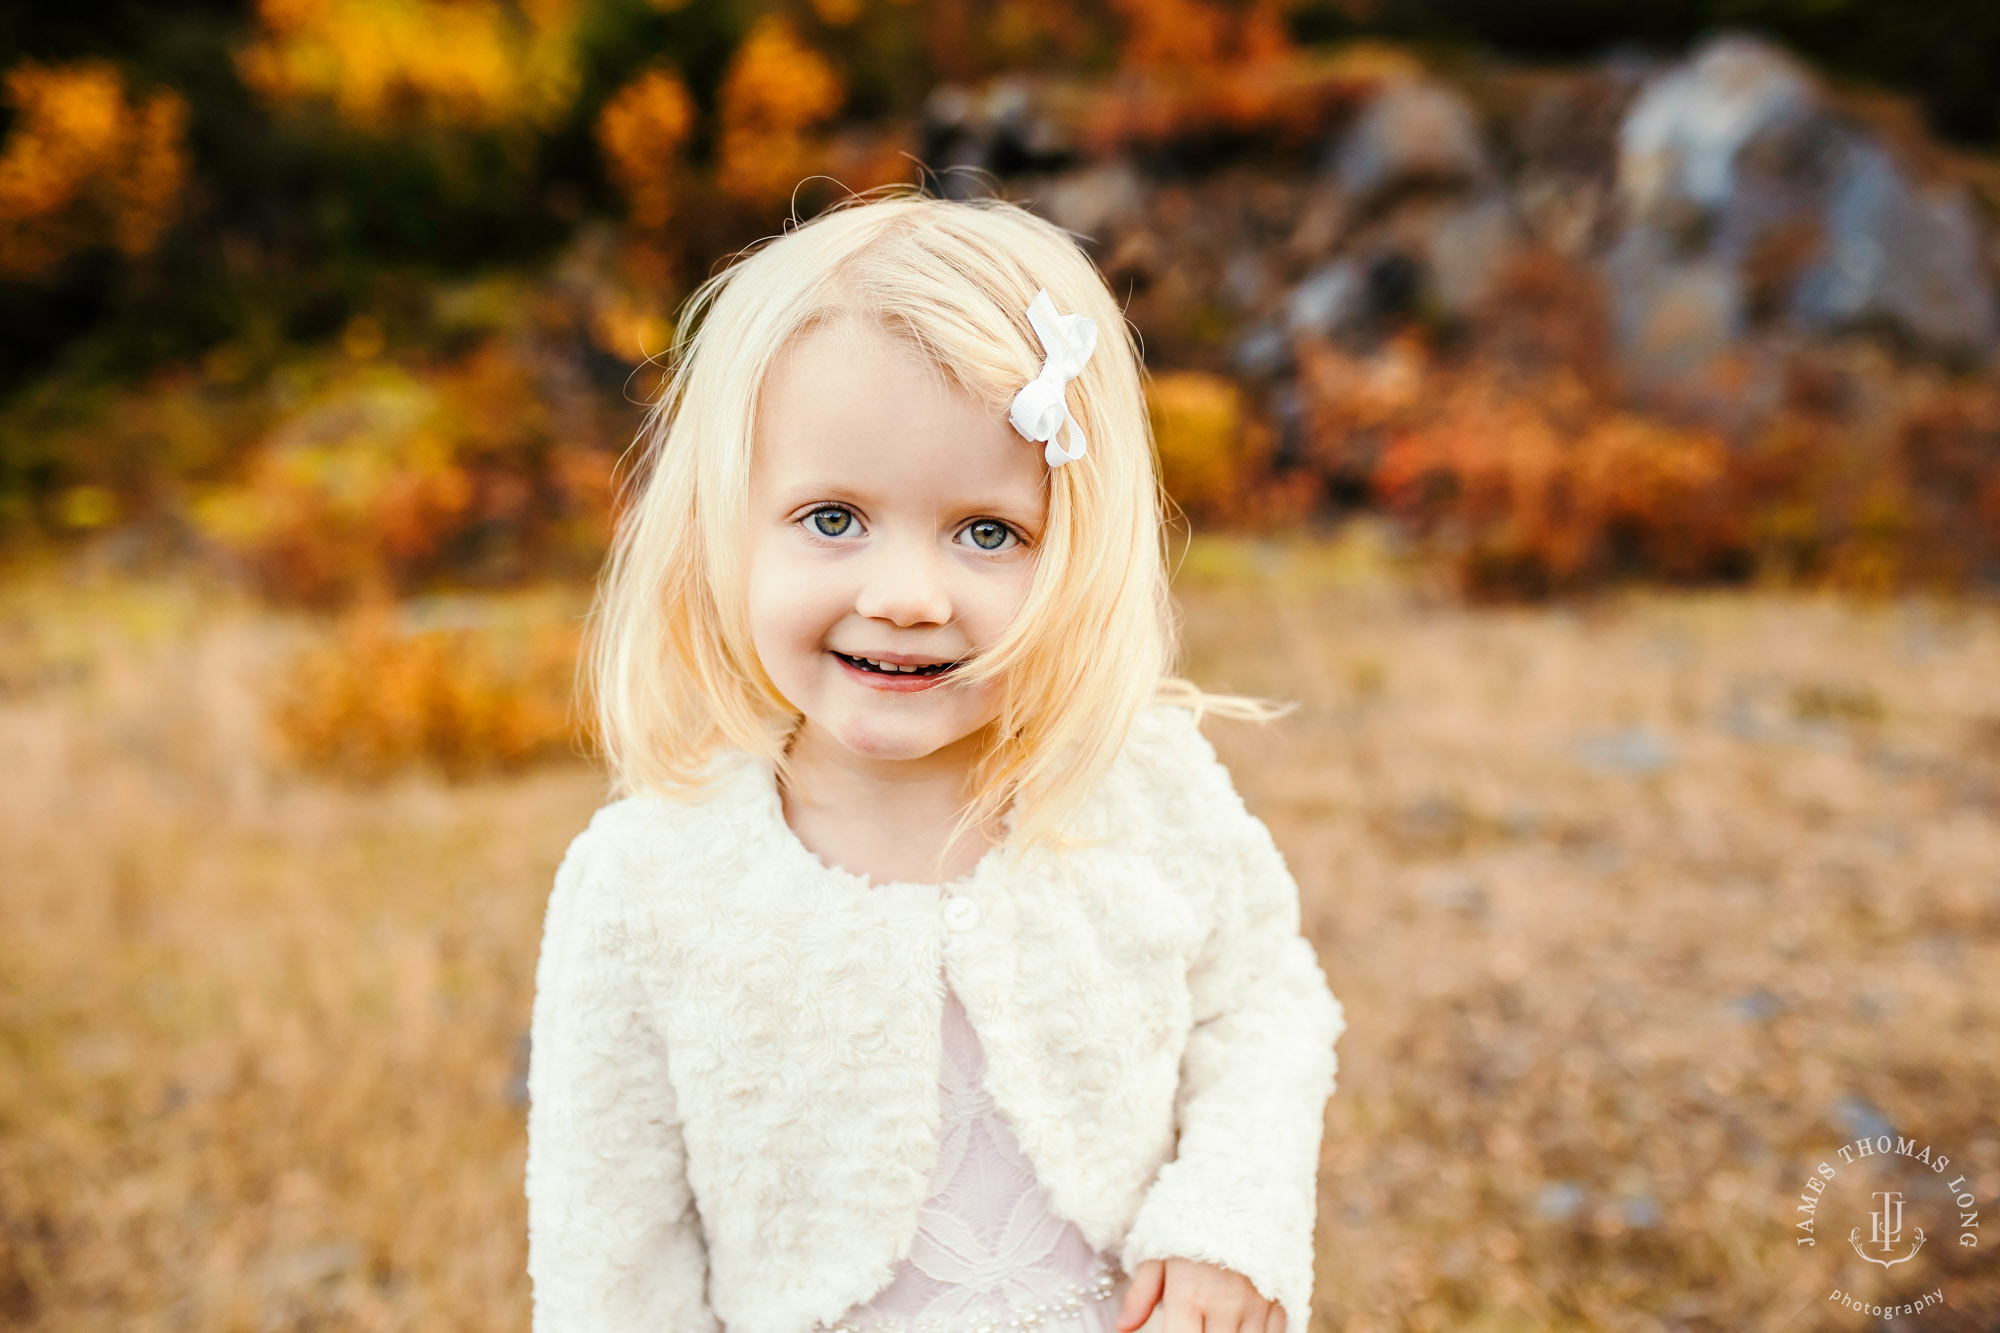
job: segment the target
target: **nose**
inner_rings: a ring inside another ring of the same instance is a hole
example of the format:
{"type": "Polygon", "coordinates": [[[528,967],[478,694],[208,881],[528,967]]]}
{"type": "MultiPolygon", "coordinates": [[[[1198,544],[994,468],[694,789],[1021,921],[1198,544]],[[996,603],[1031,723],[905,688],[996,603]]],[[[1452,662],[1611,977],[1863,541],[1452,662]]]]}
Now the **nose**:
{"type": "Polygon", "coordinates": [[[913,537],[898,541],[878,543],[870,554],[856,603],[856,613],[871,619],[885,620],[900,627],[947,623],[951,616],[951,605],[939,554],[933,542],[913,537]]]}

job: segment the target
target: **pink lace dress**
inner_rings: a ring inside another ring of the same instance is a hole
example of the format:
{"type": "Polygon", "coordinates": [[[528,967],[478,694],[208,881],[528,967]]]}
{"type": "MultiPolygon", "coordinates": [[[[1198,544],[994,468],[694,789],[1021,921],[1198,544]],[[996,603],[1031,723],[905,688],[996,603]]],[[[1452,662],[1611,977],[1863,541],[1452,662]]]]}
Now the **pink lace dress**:
{"type": "Polygon", "coordinates": [[[836,1333],[1113,1333],[1124,1290],[1124,1276],[1088,1243],[1074,1224],[1056,1216],[1008,1124],[984,1086],[985,1053],[957,995],[947,985],[943,1017],[940,1153],[909,1258],[899,1264],[889,1285],[829,1327],[836,1333]]]}

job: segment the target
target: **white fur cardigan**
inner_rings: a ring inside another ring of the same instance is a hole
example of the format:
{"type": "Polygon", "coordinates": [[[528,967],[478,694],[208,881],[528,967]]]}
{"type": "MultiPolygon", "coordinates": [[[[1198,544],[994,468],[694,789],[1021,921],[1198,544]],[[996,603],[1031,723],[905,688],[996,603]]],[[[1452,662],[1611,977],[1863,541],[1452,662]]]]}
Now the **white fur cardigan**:
{"type": "Polygon", "coordinates": [[[1044,859],[998,849],[955,885],[877,884],[819,861],[787,826],[770,764],[730,749],[716,760],[725,781],[698,802],[637,795],[603,807],[568,848],[549,899],[532,1016],[526,1184],[535,1333],[802,1333],[876,1294],[910,1248],[937,1148],[943,979],[947,973],[987,1052],[989,1089],[1059,1213],[1126,1266],[1175,1255],[1233,1268],[1285,1307],[1290,1333],[1306,1333],[1312,1284],[1317,1158],[1344,1017],[1299,926],[1298,890],[1265,825],[1250,813],[1188,710],[1157,704],[1143,712],[1111,770],[1070,826],[1097,844],[1044,859]]]}

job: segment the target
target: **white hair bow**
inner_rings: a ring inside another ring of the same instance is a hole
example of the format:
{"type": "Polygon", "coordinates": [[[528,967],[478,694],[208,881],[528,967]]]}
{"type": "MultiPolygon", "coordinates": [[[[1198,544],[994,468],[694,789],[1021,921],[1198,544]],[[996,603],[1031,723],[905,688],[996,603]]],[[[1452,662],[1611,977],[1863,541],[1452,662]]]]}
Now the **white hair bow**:
{"type": "Polygon", "coordinates": [[[1047,441],[1044,460],[1053,468],[1083,457],[1087,446],[1085,435],[1067,407],[1066,390],[1069,382],[1081,374],[1096,345],[1097,328],[1093,320],[1079,313],[1059,315],[1046,289],[1040,289],[1025,311],[1047,354],[1039,375],[1019,391],[1011,403],[1010,422],[1018,432],[1031,441],[1047,441]],[[1069,424],[1072,447],[1066,450],[1056,437],[1065,423],[1069,424]]]}

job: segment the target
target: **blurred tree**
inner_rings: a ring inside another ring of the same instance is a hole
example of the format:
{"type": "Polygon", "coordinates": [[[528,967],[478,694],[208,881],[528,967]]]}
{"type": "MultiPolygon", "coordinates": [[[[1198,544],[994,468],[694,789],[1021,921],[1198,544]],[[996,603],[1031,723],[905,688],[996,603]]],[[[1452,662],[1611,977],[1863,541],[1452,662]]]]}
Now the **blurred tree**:
{"type": "Polygon", "coordinates": [[[1253,61],[1283,54],[1293,47],[1286,22],[1292,0],[1252,0],[1248,3],[1229,4],[1222,0],[1110,0],[1124,30],[1123,55],[1127,63],[1144,66],[1206,66],[1234,59],[1253,61]]]}
{"type": "Polygon", "coordinates": [[[236,54],[243,81],[273,105],[323,100],[349,125],[369,131],[392,131],[423,122],[488,129],[522,124],[547,129],[566,112],[578,89],[573,47],[581,0],[523,0],[519,7],[478,0],[258,0],[258,31],[236,54]]]}
{"type": "Polygon", "coordinates": [[[720,92],[717,182],[725,194],[749,204],[771,204],[787,199],[800,179],[816,171],[823,147],[815,131],[840,108],[846,91],[839,74],[822,54],[801,42],[788,21],[768,14],[749,32],[732,62],[720,92]]]}
{"type": "Polygon", "coordinates": [[[696,117],[693,101],[678,73],[668,68],[651,69],[620,90],[600,111],[595,130],[610,173],[628,197],[630,218],[635,226],[650,231],[662,230],[675,217],[682,153],[696,117]]]}
{"type": "Polygon", "coordinates": [[[92,59],[58,67],[24,63],[5,74],[6,99],[18,112],[0,154],[0,278],[18,281],[46,278],[76,251],[109,244],[129,257],[151,252],[178,207],[187,176],[186,101],[169,90],[131,97],[118,70],[108,62],[92,59]]]}

